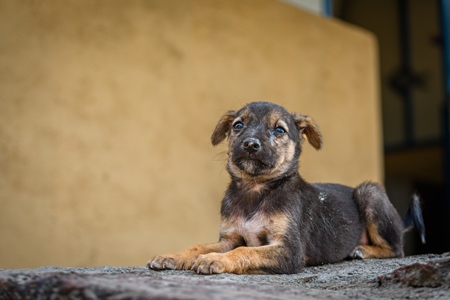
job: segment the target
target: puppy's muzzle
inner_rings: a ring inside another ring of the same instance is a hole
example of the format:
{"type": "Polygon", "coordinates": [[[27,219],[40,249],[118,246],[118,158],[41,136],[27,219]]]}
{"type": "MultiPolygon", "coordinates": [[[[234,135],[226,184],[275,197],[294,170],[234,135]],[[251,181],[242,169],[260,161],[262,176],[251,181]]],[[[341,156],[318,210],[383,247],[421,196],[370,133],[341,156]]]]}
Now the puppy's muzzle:
{"type": "Polygon", "coordinates": [[[259,140],[254,138],[247,138],[243,141],[242,148],[250,154],[254,153],[260,150],[261,148],[261,144],[259,140]]]}

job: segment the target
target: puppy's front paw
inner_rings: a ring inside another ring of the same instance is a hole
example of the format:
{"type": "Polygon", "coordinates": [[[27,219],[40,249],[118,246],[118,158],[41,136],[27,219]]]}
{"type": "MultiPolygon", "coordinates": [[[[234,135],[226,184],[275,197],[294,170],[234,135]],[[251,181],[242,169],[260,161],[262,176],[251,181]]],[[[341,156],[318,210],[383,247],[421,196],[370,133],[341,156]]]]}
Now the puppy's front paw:
{"type": "Polygon", "coordinates": [[[232,271],[231,263],[225,258],[224,254],[218,253],[209,253],[211,254],[200,255],[193,265],[191,269],[195,271],[199,274],[217,274],[224,273],[232,271]]]}
{"type": "Polygon", "coordinates": [[[162,256],[158,256],[147,262],[147,267],[150,269],[159,271],[160,270],[188,270],[190,269],[192,265],[194,260],[190,260],[180,255],[164,255],[162,256]]]}
{"type": "Polygon", "coordinates": [[[170,256],[158,256],[147,262],[147,267],[150,269],[157,270],[172,269],[170,270],[177,269],[177,264],[174,258],[170,256]]]}
{"type": "Polygon", "coordinates": [[[356,247],[352,252],[350,255],[350,258],[355,259],[364,259],[365,257],[363,249],[359,248],[361,247],[356,247]]]}

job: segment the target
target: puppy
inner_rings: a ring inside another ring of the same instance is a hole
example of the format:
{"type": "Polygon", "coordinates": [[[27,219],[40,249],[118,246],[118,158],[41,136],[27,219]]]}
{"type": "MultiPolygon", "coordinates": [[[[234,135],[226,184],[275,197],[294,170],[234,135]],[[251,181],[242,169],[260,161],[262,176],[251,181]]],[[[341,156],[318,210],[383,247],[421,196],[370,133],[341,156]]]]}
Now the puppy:
{"type": "Polygon", "coordinates": [[[298,273],[306,266],[338,262],[346,258],[386,258],[403,256],[403,233],[413,225],[417,227],[424,242],[424,228],[418,196],[413,196],[403,222],[380,185],[370,182],[365,182],[355,188],[337,184],[326,183],[314,184],[307,183],[299,174],[299,158],[305,138],[318,151],[322,146],[322,137],[318,127],[310,117],[295,113],[290,113],[280,106],[269,102],[253,102],[236,111],[228,111],[220,120],[211,137],[212,144],[217,145],[228,137],[228,152],[227,169],[232,179],[222,201],[220,235],[219,242],[205,245],[195,245],[180,253],[158,256],[148,262],[147,266],[154,270],[193,270],[200,274],[227,273],[245,274],[268,273],[298,273]]]}

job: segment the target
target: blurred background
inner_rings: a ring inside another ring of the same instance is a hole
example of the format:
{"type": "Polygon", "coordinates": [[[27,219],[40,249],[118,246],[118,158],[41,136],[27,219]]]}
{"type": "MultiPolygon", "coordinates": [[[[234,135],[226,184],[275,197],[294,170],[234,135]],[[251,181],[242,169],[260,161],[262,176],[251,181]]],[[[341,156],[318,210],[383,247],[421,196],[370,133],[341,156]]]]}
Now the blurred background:
{"type": "Polygon", "coordinates": [[[382,181],[400,214],[405,213],[411,192],[421,193],[427,232],[427,245],[421,245],[413,232],[407,234],[406,255],[450,251],[448,128],[449,73],[448,60],[448,29],[449,1],[396,0],[237,0],[25,1],[0,0],[0,268],[27,268],[48,265],[78,266],[121,265],[143,265],[155,254],[179,251],[193,244],[213,242],[218,239],[220,202],[229,180],[225,167],[226,145],[210,146],[210,135],[221,115],[256,99],[277,102],[292,111],[310,115],[321,128],[324,138],[324,149],[318,152],[305,144],[300,166],[302,176],[309,181],[333,181],[355,186],[365,180],[382,181]]]}

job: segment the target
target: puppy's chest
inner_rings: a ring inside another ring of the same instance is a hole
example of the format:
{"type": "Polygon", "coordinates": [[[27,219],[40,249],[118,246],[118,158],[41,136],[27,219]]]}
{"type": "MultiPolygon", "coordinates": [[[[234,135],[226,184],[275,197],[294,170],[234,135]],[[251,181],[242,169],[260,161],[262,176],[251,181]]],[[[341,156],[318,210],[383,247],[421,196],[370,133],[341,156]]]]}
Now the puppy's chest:
{"type": "Polygon", "coordinates": [[[239,238],[245,241],[246,246],[253,247],[261,246],[276,243],[283,234],[286,228],[285,218],[281,216],[268,216],[262,213],[259,213],[249,219],[242,217],[233,217],[222,222],[221,231],[222,235],[232,238],[239,238]]]}

